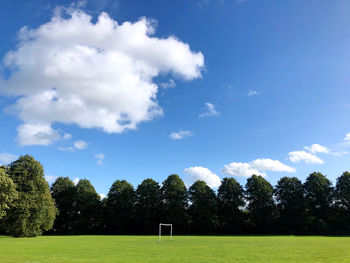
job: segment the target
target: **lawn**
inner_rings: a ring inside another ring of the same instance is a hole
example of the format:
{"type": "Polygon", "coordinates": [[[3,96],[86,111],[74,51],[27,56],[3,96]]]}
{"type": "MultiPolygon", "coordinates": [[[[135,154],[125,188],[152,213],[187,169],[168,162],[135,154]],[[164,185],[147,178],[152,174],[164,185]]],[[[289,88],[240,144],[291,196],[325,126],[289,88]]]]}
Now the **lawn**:
{"type": "Polygon", "coordinates": [[[33,238],[15,238],[0,236],[0,262],[37,262],[155,262],[276,262],[350,262],[350,237],[305,237],[283,236],[240,236],[228,237],[186,236],[174,236],[172,241],[167,240],[165,236],[162,242],[158,244],[158,237],[154,236],[45,236],[33,238]]]}

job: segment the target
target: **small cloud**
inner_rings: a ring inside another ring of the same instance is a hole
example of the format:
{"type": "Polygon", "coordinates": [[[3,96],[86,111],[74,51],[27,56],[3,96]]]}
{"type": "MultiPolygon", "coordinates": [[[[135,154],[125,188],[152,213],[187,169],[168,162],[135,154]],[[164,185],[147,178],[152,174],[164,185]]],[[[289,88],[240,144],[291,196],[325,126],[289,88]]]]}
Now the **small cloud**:
{"type": "Polygon", "coordinates": [[[0,153],[0,163],[3,164],[8,164],[14,161],[18,158],[18,156],[13,154],[7,153],[0,153]]]}
{"type": "Polygon", "coordinates": [[[49,175],[45,175],[45,179],[48,183],[52,183],[54,181],[58,178],[57,176],[49,175]]]}
{"type": "Polygon", "coordinates": [[[103,161],[105,157],[105,154],[101,153],[99,153],[94,156],[97,160],[97,164],[102,165],[103,165],[103,161]]]}
{"type": "Polygon", "coordinates": [[[344,139],[344,141],[350,141],[350,132],[348,133],[347,133],[344,139]]]}
{"type": "Polygon", "coordinates": [[[58,150],[63,151],[69,151],[73,152],[74,150],[74,148],[72,147],[58,147],[58,150]]]}
{"type": "Polygon", "coordinates": [[[194,133],[188,130],[181,130],[178,132],[173,132],[169,134],[169,138],[173,139],[174,140],[180,140],[194,135],[194,133]]]}
{"type": "Polygon", "coordinates": [[[102,193],[99,194],[99,195],[101,199],[101,200],[107,197],[106,196],[106,195],[102,193]]]}
{"type": "Polygon", "coordinates": [[[247,1],[249,0],[236,0],[236,3],[237,5],[247,1]]]}
{"type": "Polygon", "coordinates": [[[73,182],[76,186],[77,185],[80,179],[77,177],[76,176],[73,180],[73,182]]]}
{"type": "Polygon", "coordinates": [[[211,104],[213,103],[206,102],[205,104],[207,108],[207,112],[203,113],[198,116],[200,118],[210,116],[217,116],[221,114],[215,109],[215,105],[211,104]]]}
{"type": "Polygon", "coordinates": [[[176,84],[174,80],[173,79],[169,79],[169,81],[167,82],[163,82],[158,85],[164,89],[176,87],[176,84]]]}
{"type": "Polygon", "coordinates": [[[289,160],[295,163],[298,163],[302,161],[309,164],[323,164],[324,162],[324,161],[315,155],[312,154],[308,152],[302,151],[293,151],[288,153],[289,157],[289,160]]]}
{"type": "Polygon", "coordinates": [[[247,95],[250,96],[257,96],[261,94],[257,91],[253,90],[249,90],[247,95]]]}
{"type": "Polygon", "coordinates": [[[63,138],[63,139],[68,140],[70,140],[72,137],[72,135],[68,133],[64,133],[63,138]]]}
{"type": "Polygon", "coordinates": [[[220,177],[213,173],[207,168],[203,167],[192,167],[184,169],[184,173],[190,175],[189,182],[191,184],[198,180],[202,180],[202,181],[206,182],[209,187],[218,187],[222,184],[221,183],[220,177]]]}
{"type": "Polygon", "coordinates": [[[86,148],[88,144],[88,143],[82,140],[79,140],[74,142],[74,147],[79,150],[86,149],[86,148]]]}

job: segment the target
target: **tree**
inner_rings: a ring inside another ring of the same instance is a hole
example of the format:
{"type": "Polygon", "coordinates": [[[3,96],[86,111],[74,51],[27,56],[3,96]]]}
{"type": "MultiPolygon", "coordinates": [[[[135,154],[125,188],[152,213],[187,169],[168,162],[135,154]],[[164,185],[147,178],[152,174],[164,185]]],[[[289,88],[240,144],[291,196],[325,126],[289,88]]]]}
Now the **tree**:
{"type": "Polygon", "coordinates": [[[75,229],[78,214],[76,209],[77,201],[77,188],[71,180],[67,177],[60,177],[51,185],[51,192],[52,196],[55,200],[55,202],[59,212],[56,218],[53,229],[54,229],[55,233],[60,234],[73,234],[77,232],[76,227],[75,229]]]}
{"type": "Polygon", "coordinates": [[[279,229],[282,233],[287,234],[300,234],[305,232],[306,206],[304,196],[304,191],[302,182],[298,178],[294,177],[282,177],[278,182],[275,191],[276,200],[278,201],[278,205],[277,205],[279,217],[279,229]]]}
{"type": "Polygon", "coordinates": [[[172,174],[164,181],[161,189],[164,207],[164,213],[162,219],[162,223],[172,223],[175,231],[176,228],[177,233],[185,233],[187,229],[188,225],[188,217],[186,211],[188,205],[187,200],[188,202],[188,196],[186,188],[184,183],[177,174],[172,174]]]}
{"type": "Polygon", "coordinates": [[[97,193],[90,181],[86,179],[82,179],[77,183],[76,190],[76,211],[78,220],[76,222],[75,228],[79,234],[94,234],[98,233],[101,223],[101,219],[102,207],[100,201],[100,197],[97,193]]]}
{"type": "Polygon", "coordinates": [[[136,224],[138,227],[138,233],[151,234],[156,234],[158,230],[158,225],[160,221],[162,211],[162,207],[161,192],[160,187],[158,183],[152,179],[146,179],[137,187],[136,192],[136,204],[135,208],[136,214],[136,224]]]}
{"type": "Polygon", "coordinates": [[[218,201],[218,209],[219,227],[221,232],[227,234],[233,234],[242,233],[242,229],[244,222],[244,215],[240,208],[244,205],[244,191],[242,186],[233,178],[224,178],[219,188],[217,197],[218,201]]]}
{"type": "Polygon", "coordinates": [[[314,172],[308,176],[304,184],[307,206],[309,215],[308,219],[309,223],[309,230],[314,234],[324,234],[329,233],[328,225],[331,214],[331,206],[333,199],[333,192],[334,190],[330,181],[322,174],[318,172],[314,172]]]}
{"type": "Polygon", "coordinates": [[[14,184],[12,179],[7,175],[4,168],[0,166],[0,219],[1,219],[5,216],[7,211],[10,207],[12,205],[13,201],[17,199],[18,195],[15,184],[14,184]]]}
{"type": "Polygon", "coordinates": [[[106,224],[109,232],[115,234],[129,234],[133,232],[134,224],[133,225],[134,215],[135,193],[133,186],[125,180],[118,180],[113,183],[110,189],[107,198],[107,220],[106,224]]]}
{"type": "Polygon", "coordinates": [[[247,208],[249,213],[251,228],[255,233],[272,233],[273,231],[274,222],[276,211],[274,202],[273,197],[273,188],[270,183],[261,176],[254,175],[248,179],[246,185],[246,198],[248,202],[247,208]]]}
{"type": "Polygon", "coordinates": [[[349,235],[350,233],[350,173],[348,172],[344,172],[341,176],[337,178],[337,180],[335,192],[337,208],[337,215],[335,220],[334,221],[334,228],[338,229],[337,230],[336,233],[339,234],[345,234],[349,235]]]}
{"type": "Polygon", "coordinates": [[[15,184],[18,193],[18,197],[8,211],[7,215],[4,219],[5,228],[8,233],[14,236],[30,237],[39,235],[52,228],[57,210],[54,204],[54,201],[50,193],[48,184],[44,178],[44,171],[42,165],[31,156],[29,155],[19,157],[19,159],[10,164],[8,172],[9,175],[15,184]]]}
{"type": "Polygon", "coordinates": [[[192,233],[197,234],[211,234],[215,233],[216,229],[217,221],[217,202],[215,192],[203,181],[198,180],[189,189],[189,199],[191,203],[189,210],[190,219],[191,225],[191,229],[192,233]]]}

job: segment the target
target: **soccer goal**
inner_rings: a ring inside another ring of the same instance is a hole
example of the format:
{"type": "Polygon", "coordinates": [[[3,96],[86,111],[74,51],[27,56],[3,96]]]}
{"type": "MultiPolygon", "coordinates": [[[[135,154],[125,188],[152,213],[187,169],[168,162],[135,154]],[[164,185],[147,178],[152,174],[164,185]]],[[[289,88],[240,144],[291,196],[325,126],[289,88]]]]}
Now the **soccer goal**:
{"type": "Polygon", "coordinates": [[[161,236],[162,226],[169,227],[170,227],[170,240],[172,240],[172,224],[166,224],[160,223],[159,226],[159,242],[161,242],[161,236]]]}

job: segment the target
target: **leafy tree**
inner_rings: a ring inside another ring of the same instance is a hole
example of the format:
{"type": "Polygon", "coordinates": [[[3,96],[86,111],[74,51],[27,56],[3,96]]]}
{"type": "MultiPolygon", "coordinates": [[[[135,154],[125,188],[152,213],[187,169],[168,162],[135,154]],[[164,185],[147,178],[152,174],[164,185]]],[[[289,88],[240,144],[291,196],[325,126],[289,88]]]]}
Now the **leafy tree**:
{"type": "Polygon", "coordinates": [[[55,200],[55,202],[59,212],[56,218],[54,225],[54,229],[55,233],[62,234],[72,234],[76,233],[77,215],[78,215],[76,207],[77,205],[77,188],[71,180],[67,177],[60,177],[51,185],[51,192],[52,196],[55,200]]]}
{"type": "Polygon", "coordinates": [[[156,234],[158,230],[158,225],[160,221],[162,211],[162,207],[161,192],[160,187],[158,183],[152,179],[146,179],[137,187],[136,192],[136,204],[135,208],[136,212],[136,224],[138,227],[138,233],[151,234],[156,234]]]}
{"type": "Polygon", "coordinates": [[[100,201],[100,197],[97,193],[95,189],[88,179],[84,179],[79,181],[76,187],[76,211],[78,220],[77,221],[75,227],[79,234],[91,234],[98,233],[101,222],[101,218],[102,208],[100,201]]]}
{"type": "Polygon", "coordinates": [[[241,233],[244,221],[244,215],[240,208],[244,205],[244,191],[242,186],[233,178],[224,178],[218,190],[217,198],[218,200],[218,213],[220,228],[221,232],[227,234],[232,234],[241,233]]]}
{"type": "Polygon", "coordinates": [[[217,201],[215,193],[204,181],[196,181],[189,189],[189,199],[191,203],[189,209],[189,213],[191,220],[191,229],[193,233],[198,234],[210,234],[215,233],[217,222],[217,201]]]}
{"type": "Polygon", "coordinates": [[[348,172],[344,172],[341,176],[337,178],[336,188],[335,190],[336,194],[337,208],[337,214],[335,219],[333,222],[335,226],[333,227],[337,229],[336,233],[339,234],[345,234],[349,235],[350,233],[350,173],[348,172]]]}
{"type": "Polygon", "coordinates": [[[8,233],[14,236],[30,237],[42,234],[43,231],[51,230],[57,210],[54,204],[54,201],[50,193],[48,184],[44,178],[44,171],[42,165],[31,156],[26,155],[19,157],[19,159],[10,164],[8,172],[9,175],[15,184],[18,193],[18,197],[8,211],[7,215],[4,219],[5,228],[8,233]]]}
{"type": "Polygon", "coordinates": [[[6,212],[10,207],[12,205],[13,201],[17,199],[18,195],[15,184],[14,184],[12,179],[7,175],[4,168],[0,167],[0,219],[6,216],[6,212]]]}
{"type": "Polygon", "coordinates": [[[172,223],[175,231],[176,228],[177,233],[183,233],[187,230],[188,224],[188,217],[186,211],[188,204],[188,195],[187,190],[184,183],[177,174],[172,174],[164,181],[161,189],[162,193],[163,200],[164,206],[164,214],[162,218],[162,223],[172,223]]]}
{"type": "Polygon", "coordinates": [[[248,179],[246,185],[246,198],[248,202],[247,208],[249,213],[250,219],[251,229],[256,233],[272,233],[273,229],[276,210],[273,198],[273,188],[270,183],[261,176],[254,175],[248,179]]]}
{"type": "Polygon", "coordinates": [[[336,189],[336,194],[338,202],[341,207],[350,212],[350,173],[348,172],[344,172],[341,176],[337,178],[336,189]]]}
{"type": "Polygon", "coordinates": [[[275,191],[276,198],[278,202],[279,222],[279,229],[282,233],[287,234],[300,234],[305,232],[306,206],[305,202],[303,184],[298,178],[294,177],[282,177],[278,182],[275,191]]]}
{"type": "Polygon", "coordinates": [[[110,189],[107,198],[107,220],[106,224],[109,232],[115,234],[128,234],[133,232],[134,209],[135,199],[135,192],[133,186],[125,180],[116,180],[113,184],[110,189]]]}
{"type": "Polygon", "coordinates": [[[333,192],[334,190],[330,181],[322,174],[318,172],[314,172],[308,176],[304,184],[307,205],[309,216],[308,220],[309,222],[309,229],[312,233],[317,234],[326,234],[328,231],[327,225],[329,221],[331,214],[331,205],[333,201],[333,192]]]}

